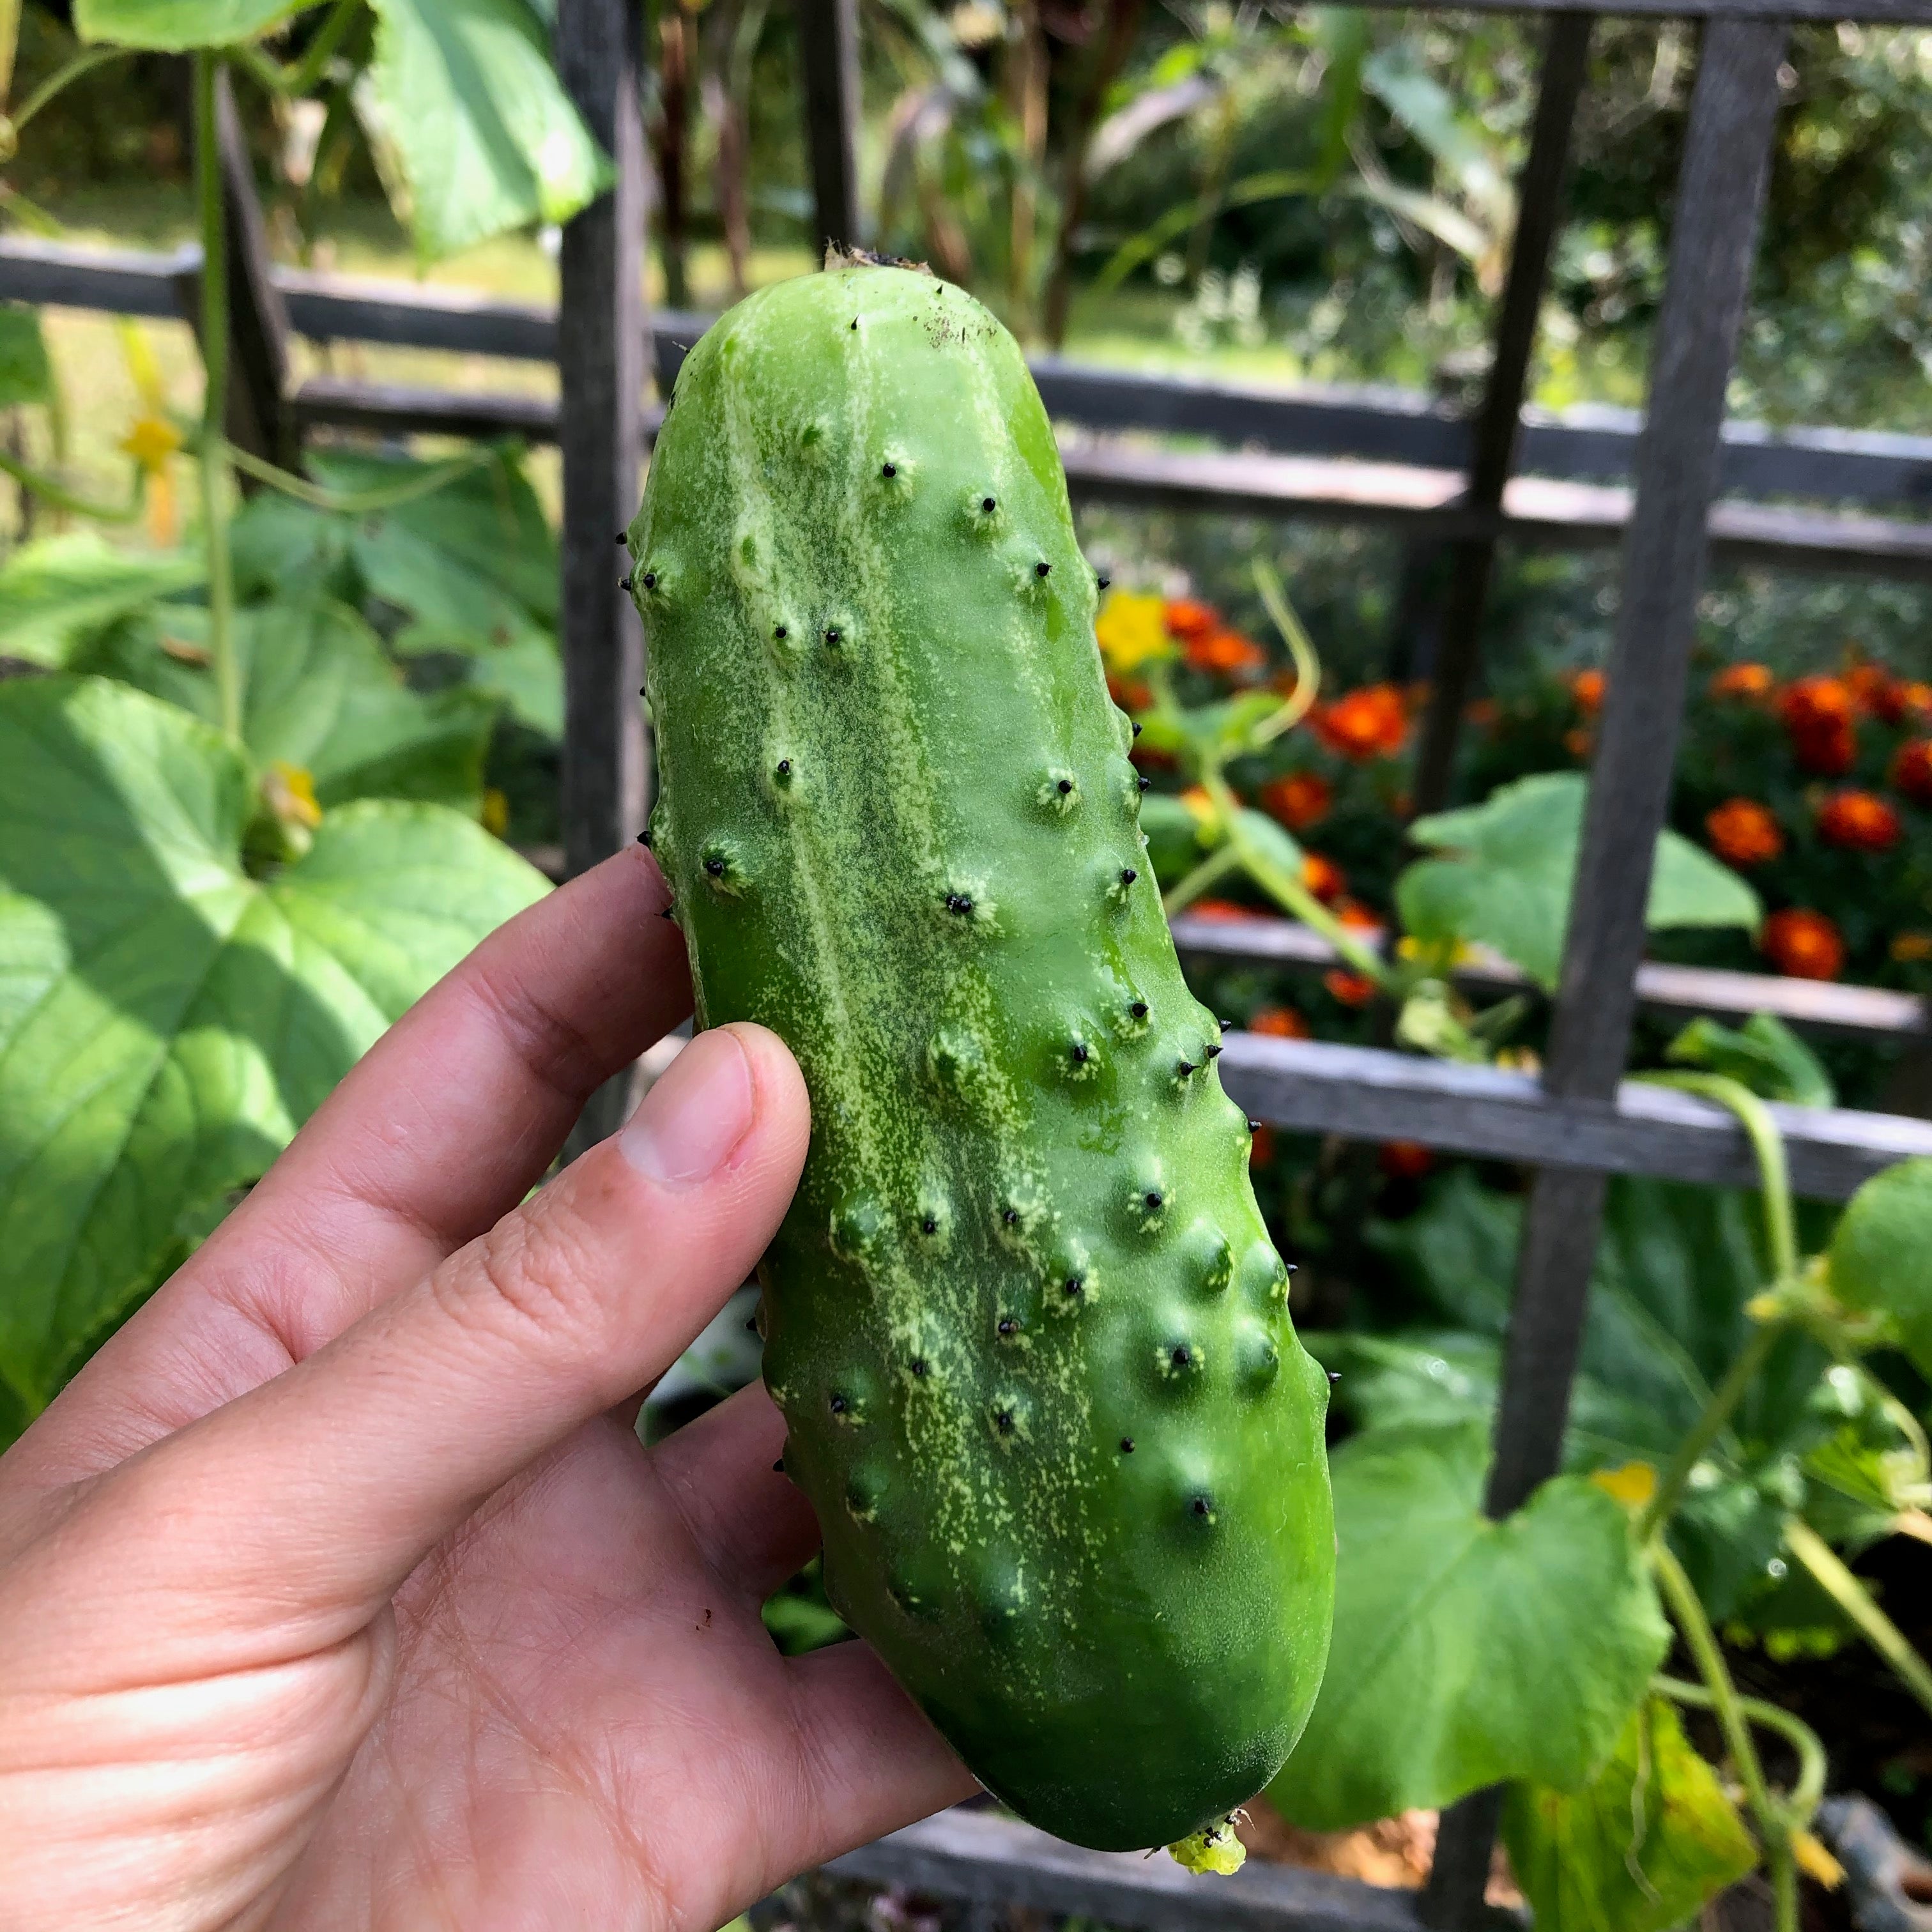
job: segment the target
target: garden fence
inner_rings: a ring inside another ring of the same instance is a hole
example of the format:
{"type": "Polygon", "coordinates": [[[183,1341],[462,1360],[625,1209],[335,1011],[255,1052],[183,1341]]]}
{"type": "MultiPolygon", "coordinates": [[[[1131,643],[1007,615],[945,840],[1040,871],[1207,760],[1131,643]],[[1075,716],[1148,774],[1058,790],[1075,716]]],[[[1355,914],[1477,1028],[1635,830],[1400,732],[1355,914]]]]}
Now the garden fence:
{"type": "MultiPolygon", "coordinates": [[[[1703,29],[1651,362],[1647,417],[1526,412],[1523,402],[1594,20],[1589,12],[1464,0],[1466,8],[1547,14],[1538,98],[1485,392],[1474,412],[1378,392],[1262,392],[1036,360],[1076,498],[1241,514],[1390,524],[1412,542],[1448,545],[1450,569],[1412,792],[1419,809],[1442,802],[1478,658],[1489,578],[1498,542],[1621,545],[1621,592],[1561,977],[1540,1075],[1451,1064],[1372,1048],[1231,1034],[1221,1064],[1227,1089],[1255,1117],[1286,1129],[1370,1140],[1398,1138],[1531,1166],[1486,1508],[1503,1516],[1557,1468],[1608,1176],[1640,1173],[1748,1186],[1756,1171],[1737,1121],[1706,1102],[1622,1079],[1638,1004],[1678,1013],[1773,1011],[1796,1024],[1931,1046],[1923,1004],[1903,994],[1664,966],[1642,959],[1651,856],[1666,817],[1701,582],[1712,554],[1784,568],[1932,578],[1932,441],[1825,429],[1780,432],[1725,420],[1724,399],[1749,286],[1789,23],[1802,20],[1932,25],[1932,0],[1624,0],[1614,12],[1698,20],[1703,29]],[[1105,436],[1124,429],[1189,438],[1185,448],[1105,436]]],[[[616,168],[616,187],[565,229],[558,309],[349,282],[271,267],[240,131],[229,111],[222,138],[238,288],[231,434],[265,454],[290,454],[316,427],[555,439],[562,452],[562,638],[566,695],[560,874],[573,874],[628,843],[644,823],[650,770],[640,706],[643,644],[610,541],[634,511],[644,448],[658,414],[642,400],[646,348],[662,394],[703,319],[643,311],[640,270],[646,194],[638,84],[639,9],[628,0],[560,0],[558,70],[616,168]],[[290,380],[290,333],[557,362],[557,398],[431,392],[322,376],[290,380]]],[[[1480,1922],[1500,1795],[1479,1792],[1444,1814],[1431,1880],[1419,1896],[1279,1866],[1200,1880],[1163,1861],[1080,1851],[989,1812],[955,1810],[848,1855],[831,1871],[968,1900],[979,1918],[1014,1905],[1148,1928],[1382,1932],[1480,1922]]],[[[797,0],[810,165],[820,241],[862,241],[854,159],[858,70],[856,0],[797,0]]],[[[103,254],[18,237],[0,242],[0,298],[191,319],[197,255],[103,254]]],[[[1836,1199],[1892,1160],[1932,1152],[1932,1122],[1899,1114],[1776,1108],[1798,1192],[1836,1199]]],[[[1279,920],[1232,926],[1178,920],[1183,951],[1320,969],[1331,959],[1315,934],[1279,920]]],[[[623,1097],[616,1082],[586,1112],[582,1140],[609,1130],[623,1097]]],[[[1504,984],[1510,971],[1495,962],[1468,969],[1477,983],[1504,984]]]]}

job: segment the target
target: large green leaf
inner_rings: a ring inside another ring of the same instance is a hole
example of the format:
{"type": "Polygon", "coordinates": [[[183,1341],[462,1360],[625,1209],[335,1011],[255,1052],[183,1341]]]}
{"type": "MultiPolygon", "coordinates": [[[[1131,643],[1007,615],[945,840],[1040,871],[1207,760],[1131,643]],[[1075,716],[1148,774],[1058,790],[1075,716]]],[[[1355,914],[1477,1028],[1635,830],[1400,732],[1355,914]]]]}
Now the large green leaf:
{"type": "Polygon", "coordinates": [[[1753,1840],[1711,1767],[1690,1745],[1672,1706],[1654,1697],[1632,1714],[1610,1760],[1587,1786],[1573,1793],[1517,1784],[1507,1797],[1502,1828],[1514,1870],[1532,1908],[1537,1932],[1663,1932],[1694,1919],[1709,1898],[1754,1868],[1758,1856],[1753,1840]]]}
{"type": "Polygon", "coordinates": [[[0,1379],[29,1414],[45,1403],[88,1347],[119,1316],[202,1205],[254,1178],[387,1024],[488,932],[545,890],[538,874],[472,822],[436,806],[367,801],[327,814],[306,857],[266,880],[247,874],[239,848],[252,802],[247,766],[219,735],[182,709],[102,679],[44,678],[0,685],[0,1252],[7,1259],[0,1307],[0,1379]]]}
{"type": "MultiPolygon", "coordinates": [[[[372,632],[355,613],[338,604],[266,604],[236,614],[233,635],[244,691],[244,739],[259,766],[278,761],[308,771],[325,808],[360,797],[404,798],[446,804],[476,816],[482,801],[482,765],[497,706],[488,694],[461,688],[424,695],[407,688],[372,632]]],[[[76,659],[76,668],[112,676],[216,722],[219,716],[214,678],[206,652],[206,611],[200,607],[146,612],[115,628],[76,659]]]]}
{"type": "Polygon", "coordinates": [[[1850,1202],[1834,1234],[1828,1258],[1830,1285],[1838,1299],[1850,1309],[1885,1316],[1900,1343],[1923,1372],[1932,1377],[1932,1158],[1898,1162],[1864,1184],[1850,1202]]]}
{"type": "Polygon", "coordinates": [[[1586,1478],[1562,1475],[1548,1482],[1512,1517],[1496,1522],[1481,1514],[1487,1431],[1466,1427],[1378,1430],[1347,1443],[1332,1459],[1339,1554],[1334,1638],[1326,1676],[1306,1732],[1268,1794],[1286,1817],[1310,1829],[1337,1829],[1414,1808],[1439,1807],[1482,1785],[1519,1777],[1566,1789],[1588,1779],[1608,1754],[1670,1639],[1624,1509],[1586,1478]]]}
{"type": "Polygon", "coordinates": [[[200,584],[206,574],[200,560],[184,553],[149,554],[112,549],[92,530],[49,537],[23,545],[0,565],[0,654],[56,668],[65,666],[75,649],[94,632],[131,610],[200,584]]]}
{"type": "Polygon", "coordinates": [[[202,46],[224,46],[250,40],[310,4],[314,0],[75,0],[73,17],[78,36],[85,42],[106,42],[162,52],[180,52],[202,46]]]}
{"type": "Polygon", "coordinates": [[[1690,1022],[1667,1047],[1666,1058],[1676,1064],[1698,1067],[1733,1078],[1763,1098],[1796,1105],[1829,1108],[1836,1103],[1834,1085],[1825,1067],[1808,1046],[1783,1021],[1768,1012],[1752,1015],[1741,1029],[1732,1029],[1705,1015],[1690,1022]]]}
{"type": "Polygon", "coordinates": [[[524,0],[374,0],[379,22],[373,80],[384,145],[396,155],[408,186],[409,214],[421,256],[435,260],[532,221],[563,222],[602,191],[612,178],[609,165],[562,89],[549,61],[542,26],[524,0]]]}
{"type": "MultiPolygon", "coordinates": [[[[1499,788],[1482,805],[1420,818],[1408,830],[1412,841],[1448,855],[1422,860],[1408,867],[1396,881],[1396,904],[1407,931],[1426,944],[1473,941],[1490,945],[1552,990],[1558,982],[1587,787],[1580,773],[1535,775],[1499,788]]],[[[1658,838],[1646,912],[1649,928],[1755,926],[1761,916],[1757,896],[1742,879],[1688,841],[1667,830],[1658,838]]]]}
{"type": "MultiPolygon", "coordinates": [[[[1646,1179],[1613,1180],[1592,1280],[1566,1439],[1565,1466],[1579,1471],[1667,1461],[1755,1327],[1744,1307],[1768,1280],[1758,1202],[1744,1194],[1646,1179]]],[[[1414,1304],[1414,1322],[1394,1334],[1308,1337],[1324,1364],[1343,1372],[1337,1396],[1356,1421],[1375,1429],[1408,1420],[1481,1420],[1492,1414],[1520,1224],[1519,1199],[1484,1187],[1464,1168],[1431,1183],[1419,1210],[1400,1221],[1370,1223],[1368,1244],[1390,1264],[1414,1304]]],[[[1826,1358],[1808,1339],[1790,1334],[1778,1342],[1729,1427],[1711,1447],[1672,1528],[1672,1540],[1714,1616],[1740,1616],[1770,1596],[1782,1572],[1782,1522],[1807,1495],[1808,1460],[1855,1420],[1862,1436],[1886,1446],[1886,1432],[1862,1411],[1856,1418],[1820,1377],[1826,1358]]],[[[1822,1232],[1822,1214],[1806,1209],[1807,1232],[1822,1232]]]]}
{"type": "Polygon", "coordinates": [[[53,392],[53,379],[37,310],[18,304],[0,302],[0,407],[50,401],[53,392]]]}

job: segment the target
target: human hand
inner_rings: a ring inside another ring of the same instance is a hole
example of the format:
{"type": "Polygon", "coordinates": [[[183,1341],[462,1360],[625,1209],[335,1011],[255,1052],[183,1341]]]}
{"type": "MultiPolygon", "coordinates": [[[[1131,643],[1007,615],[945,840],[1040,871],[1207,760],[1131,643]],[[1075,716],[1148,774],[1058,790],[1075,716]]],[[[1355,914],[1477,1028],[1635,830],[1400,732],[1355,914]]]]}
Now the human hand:
{"type": "Polygon", "coordinates": [[[796,1871],[963,1796],[972,1781],[862,1644],[783,1660],[760,1624],[759,1604],[816,1546],[809,1507],[772,1466],[784,1426],[761,1388],[746,1389],[647,1454],[632,1431],[639,1399],[744,1278],[781,1220],[806,1155],[808,1103],[795,1064],[776,1036],[750,1025],[705,1034],[680,1056],[628,1126],[527,1200],[590,1094],[689,1010],[686,966],[655,862],[636,848],[563,888],[495,934],[389,1031],[210,1240],[100,1352],[0,1466],[0,1928],[311,1927],[667,1928],[708,1932],[796,1871]]]}

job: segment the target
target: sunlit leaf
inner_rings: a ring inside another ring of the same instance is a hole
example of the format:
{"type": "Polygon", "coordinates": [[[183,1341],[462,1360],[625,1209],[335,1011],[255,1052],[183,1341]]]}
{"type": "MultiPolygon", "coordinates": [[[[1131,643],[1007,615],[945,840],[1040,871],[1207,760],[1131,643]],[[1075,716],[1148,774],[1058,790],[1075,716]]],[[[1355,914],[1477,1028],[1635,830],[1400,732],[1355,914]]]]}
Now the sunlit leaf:
{"type": "Polygon", "coordinates": [[[1766,1100],[1827,1108],[1835,1104],[1834,1084],[1816,1054],[1783,1021],[1768,1012],[1750,1016],[1741,1029],[1731,1029],[1706,1015],[1693,1020],[1666,1048],[1666,1058],[1676,1064],[1708,1070],[1734,1078],[1766,1100]]]}
{"type": "Polygon", "coordinates": [[[1848,1204],[1832,1239],[1828,1261],[1832,1292],[1850,1309],[1883,1316],[1921,1371],[1932,1376],[1932,1159],[1919,1158],[1898,1163],[1863,1184],[1848,1204]]]}
{"type": "Polygon", "coordinates": [[[1480,1508],[1489,1436],[1479,1426],[1376,1431],[1348,1442],[1331,1459],[1339,1553],[1333,1642],[1324,1679],[1306,1730],[1268,1795],[1287,1818],[1308,1828],[1331,1831],[1414,1808],[1436,1808],[1491,1782],[1519,1777],[1566,1788],[1587,1780],[1607,1756],[1670,1638],[1624,1510],[1586,1479],[1564,1475],[1547,1482],[1511,1517],[1492,1522],[1480,1508]]]}
{"type": "Polygon", "coordinates": [[[250,40],[312,4],[312,0],[74,0],[74,20],[76,32],[83,42],[106,42],[163,52],[184,52],[202,46],[224,46],[250,40]]]}
{"type": "Polygon", "coordinates": [[[53,394],[53,379],[37,310],[19,304],[0,302],[0,407],[48,402],[53,394]]]}
{"type": "Polygon", "coordinates": [[[112,548],[92,531],[81,531],[42,538],[22,546],[0,564],[0,654],[56,668],[66,665],[73,652],[97,629],[130,611],[201,584],[206,568],[197,557],[182,553],[145,554],[112,548]]]}

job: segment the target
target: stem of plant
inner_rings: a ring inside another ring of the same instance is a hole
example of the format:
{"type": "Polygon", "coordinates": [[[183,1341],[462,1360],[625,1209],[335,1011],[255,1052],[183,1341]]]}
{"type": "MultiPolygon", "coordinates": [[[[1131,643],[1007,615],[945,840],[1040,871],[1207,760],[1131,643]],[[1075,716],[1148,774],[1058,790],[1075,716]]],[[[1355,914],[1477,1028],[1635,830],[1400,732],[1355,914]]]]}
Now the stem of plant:
{"type": "Polygon", "coordinates": [[[1240,856],[1230,844],[1222,844],[1184,875],[1163,897],[1163,910],[1170,918],[1178,914],[1226,874],[1240,867],[1240,856]]]}
{"type": "Polygon", "coordinates": [[[1874,1600],[1861,1581],[1823,1539],[1802,1519],[1794,1516],[1786,1523],[1785,1537],[1787,1546],[1925,1708],[1932,1714],[1932,1669],[1874,1600]]]}
{"type": "MultiPolygon", "coordinates": [[[[1740,1695],[1737,1706],[1752,1724],[1777,1733],[1791,1745],[1798,1760],[1798,1775],[1784,1802],[1794,1826],[1808,1826],[1822,1796],[1827,1772],[1827,1762],[1822,1744],[1813,1729],[1795,1715],[1768,1702],[1740,1695]]],[[[1661,1674],[1652,1678],[1653,1689],[1678,1702],[1704,1708],[1715,1708],[1715,1700],[1710,1691],[1702,1686],[1661,1674]]]]}
{"type": "Polygon", "coordinates": [[[1662,1539],[1654,1539],[1648,1552],[1666,1602],[1702,1676],[1757,1828],[1772,1876],[1777,1932],[1797,1932],[1796,1866],[1788,1814],[1771,1796],[1743,1708],[1704,1609],[1688,1576],[1662,1539]]]}
{"type": "Polygon", "coordinates": [[[201,346],[206,384],[200,460],[206,553],[208,567],[208,641],[214,674],[220,728],[238,745],[242,737],[242,696],[233,634],[233,589],[227,518],[231,478],[225,433],[229,314],[225,212],[218,143],[218,56],[204,50],[194,56],[196,157],[200,223],[203,254],[201,280],[201,346]]]}
{"type": "Polygon", "coordinates": [[[1694,1471],[1732,1415],[1784,1328],[1784,1324],[1771,1322],[1759,1327],[1733,1361],[1696,1420],[1678,1446],[1638,1524],[1640,1540],[1646,1540],[1660,1532],[1678,1505],[1694,1471]]]}

